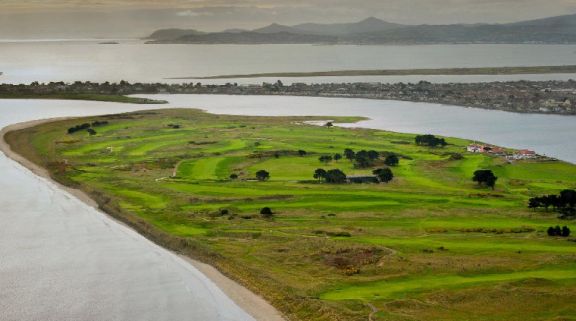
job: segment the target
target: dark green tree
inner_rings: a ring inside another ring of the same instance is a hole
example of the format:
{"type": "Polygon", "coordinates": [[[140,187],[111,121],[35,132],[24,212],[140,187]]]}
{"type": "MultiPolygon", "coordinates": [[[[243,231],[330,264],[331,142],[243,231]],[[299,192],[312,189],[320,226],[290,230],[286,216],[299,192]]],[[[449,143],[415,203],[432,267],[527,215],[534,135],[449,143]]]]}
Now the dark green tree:
{"type": "Polygon", "coordinates": [[[345,173],[338,169],[334,169],[327,171],[325,179],[327,183],[336,184],[341,184],[346,182],[347,177],[345,173]]]}
{"type": "Polygon", "coordinates": [[[327,174],[326,170],[320,168],[316,170],[313,176],[315,179],[320,180],[325,180],[327,175],[327,174]]]}
{"type": "Polygon", "coordinates": [[[342,159],[342,155],[337,153],[337,154],[334,155],[333,158],[335,161],[340,161],[338,160],[342,159]]]}
{"type": "Polygon", "coordinates": [[[270,179],[270,173],[264,170],[259,170],[256,174],[256,178],[260,181],[265,181],[270,179]]]}
{"type": "Polygon", "coordinates": [[[260,213],[263,217],[268,218],[272,217],[274,214],[270,207],[265,207],[260,210],[260,213]]]}
{"type": "Polygon", "coordinates": [[[399,164],[399,160],[398,156],[397,156],[393,154],[387,156],[384,162],[387,166],[395,166],[399,164]]]}
{"type": "Polygon", "coordinates": [[[497,179],[498,179],[491,170],[478,170],[474,172],[474,174],[472,180],[480,185],[485,185],[494,189],[497,179]]]}
{"type": "Polygon", "coordinates": [[[355,156],[355,152],[351,149],[348,148],[344,150],[344,154],[345,158],[351,161],[354,160],[355,156]]]}
{"type": "Polygon", "coordinates": [[[380,168],[382,169],[377,169],[373,171],[373,174],[377,176],[380,181],[384,183],[387,183],[393,180],[394,176],[392,170],[389,168],[380,168]]]}
{"type": "Polygon", "coordinates": [[[319,161],[324,163],[326,164],[332,161],[333,159],[333,157],[328,155],[324,155],[319,157],[319,161]]]}
{"type": "Polygon", "coordinates": [[[567,226],[563,226],[561,233],[561,236],[564,237],[569,237],[571,232],[569,228],[567,226]]]}

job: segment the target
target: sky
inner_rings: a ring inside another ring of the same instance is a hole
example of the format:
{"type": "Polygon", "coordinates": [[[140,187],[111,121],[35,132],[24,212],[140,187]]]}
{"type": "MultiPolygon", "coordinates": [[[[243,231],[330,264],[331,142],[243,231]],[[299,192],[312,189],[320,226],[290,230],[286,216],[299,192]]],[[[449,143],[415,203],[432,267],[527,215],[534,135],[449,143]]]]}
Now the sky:
{"type": "Polygon", "coordinates": [[[358,21],[371,16],[392,22],[408,24],[496,23],[511,22],[551,16],[576,13],[576,0],[304,0],[0,0],[0,39],[41,38],[83,38],[87,37],[118,38],[142,37],[159,28],[187,28],[208,31],[218,31],[230,28],[257,28],[271,23],[292,24],[307,22],[329,23],[358,21]]]}

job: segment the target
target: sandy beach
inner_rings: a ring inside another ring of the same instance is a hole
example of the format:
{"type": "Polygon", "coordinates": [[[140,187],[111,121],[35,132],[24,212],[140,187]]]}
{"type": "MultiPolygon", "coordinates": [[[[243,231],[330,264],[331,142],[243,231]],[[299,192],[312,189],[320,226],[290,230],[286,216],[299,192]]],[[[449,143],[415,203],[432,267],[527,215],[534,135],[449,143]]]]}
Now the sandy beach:
{"type": "MultiPolygon", "coordinates": [[[[217,286],[227,296],[246,312],[258,321],[283,321],[285,320],[281,313],[260,296],[254,293],[233,280],[225,276],[212,266],[187,257],[183,257],[175,253],[171,253],[175,256],[182,258],[194,268],[199,271],[217,286]]],[[[33,173],[51,182],[62,190],[72,195],[86,204],[98,210],[98,204],[82,191],[64,186],[51,179],[47,170],[28,160],[12,150],[8,143],[4,139],[5,134],[11,131],[28,128],[48,122],[72,118],[70,116],[65,118],[55,118],[31,121],[10,125],[4,128],[0,132],[0,150],[9,158],[15,161],[31,171],[33,173]]],[[[101,211],[100,212],[105,219],[126,226],[126,225],[101,211]]]]}

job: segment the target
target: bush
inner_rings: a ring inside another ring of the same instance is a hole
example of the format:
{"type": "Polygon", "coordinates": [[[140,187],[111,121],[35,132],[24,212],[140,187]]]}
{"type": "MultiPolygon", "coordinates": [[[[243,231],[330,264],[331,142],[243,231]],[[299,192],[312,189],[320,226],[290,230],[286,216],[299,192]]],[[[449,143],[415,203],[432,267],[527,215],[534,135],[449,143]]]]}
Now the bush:
{"type": "Polygon", "coordinates": [[[274,214],[270,207],[265,207],[260,210],[260,213],[263,217],[268,218],[272,217],[274,214]]]}

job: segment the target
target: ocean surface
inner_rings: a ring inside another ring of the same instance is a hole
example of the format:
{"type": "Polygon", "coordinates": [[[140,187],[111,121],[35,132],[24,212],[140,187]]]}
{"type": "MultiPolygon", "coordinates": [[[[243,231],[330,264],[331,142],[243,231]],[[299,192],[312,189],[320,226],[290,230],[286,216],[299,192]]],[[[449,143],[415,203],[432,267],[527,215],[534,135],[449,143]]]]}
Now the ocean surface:
{"type": "MultiPolygon", "coordinates": [[[[0,72],[4,73],[0,78],[0,82],[19,83],[58,81],[117,81],[124,80],[132,82],[196,82],[192,80],[169,80],[174,77],[193,77],[229,74],[243,74],[273,72],[301,72],[364,69],[403,69],[426,68],[482,67],[553,65],[576,65],[576,45],[425,45],[403,46],[309,45],[147,45],[138,40],[120,40],[118,45],[98,44],[102,41],[81,40],[65,41],[55,39],[51,41],[28,41],[0,40],[0,72]]],[[[423,80],[434,82],[471,82],[519,80],[559,80],[576,79],[576,74],[550,74],[546,75],[462,76],[370,76],[346,77],[280,78],[287,84],[294,82],[353,82],[357,81],[382,82],[416,82],[423,80]]],[[[202,83],[215,83],[236,82],[241,84],[277,81],[278,77],[258,79],[203,80],[202,83]]]]}

